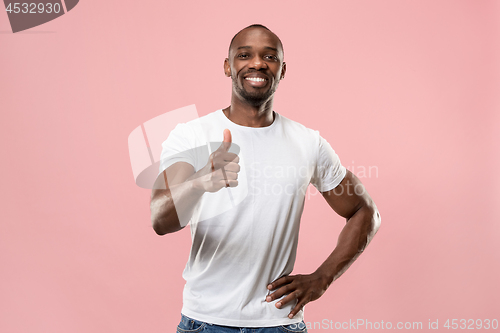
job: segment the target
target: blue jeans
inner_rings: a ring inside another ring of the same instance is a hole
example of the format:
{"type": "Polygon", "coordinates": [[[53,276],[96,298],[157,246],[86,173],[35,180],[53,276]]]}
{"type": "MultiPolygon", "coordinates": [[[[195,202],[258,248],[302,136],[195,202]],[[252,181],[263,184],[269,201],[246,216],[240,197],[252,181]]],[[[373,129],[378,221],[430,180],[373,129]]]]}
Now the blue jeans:
{"type": "Polygon", "coordinates": [[[272,327],[255,328],[251,327],[242,327],[244,328],[225,326],[221,326],[198,321],[181,314],[181,321],[177,328],[177,333],[196,333],[200,332],[207,333],[293,333],[298,332],[303,333],[307,333],[306,325],[303,321],[298,323],[288,325],[284,325],[272,327]]]}

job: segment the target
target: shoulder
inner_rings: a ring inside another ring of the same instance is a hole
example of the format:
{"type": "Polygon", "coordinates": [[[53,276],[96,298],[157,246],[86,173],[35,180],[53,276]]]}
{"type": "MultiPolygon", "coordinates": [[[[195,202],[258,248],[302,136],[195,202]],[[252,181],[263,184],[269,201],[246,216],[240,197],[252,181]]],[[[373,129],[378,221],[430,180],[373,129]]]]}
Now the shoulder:
{"type": "Polygon", "coordinates": [[[204,125],[202,124],[212,123],[218,120],[218,116],[217,114],[219,110],[217,110],[206,115],[178,124],[180,127],[193,129],[197,129],[198,127],[204,125]]]}
{"type": "Polygon", "coordinates": [[[332,155],[334,151],[329,141],[322,136],[318,130],[313,129],[309,128],[302,124],[280,115],[280,118],[285,135],[291,140],[297,140],[303,145],[314,150],[321,155],[322,154],[332,155]]]}
{"type": "Polygon", "coordinates": [[[176,135],[187,137],[196,137],[202,135],[203,129],[213,123],[218,121],[218,116],[217,114],[218,110],[208,114],[185,122],[181,122],[177,124],[171,134],[176,135]]]}
{"type": "Polygon", "coordinates": [[[198,124],[202,123],[206,123],[218,121],[220,117],[220,114],[221,110],[217,110],[197,118],[190,121],[186,122],[186,125],[193,126],[198,126],[198,124]]]}
{"type": "Polygon", "coordinates": [[[280,114],[278,114],[283,129],[287,132],[295,133],[296,135],[300,135],[302,139],[306,138],[310,138],[314,140],[319,140],[320,134],[319,136],[319,131],[309,128],[302,124],[296,121],[290,119],[280,114]]]}

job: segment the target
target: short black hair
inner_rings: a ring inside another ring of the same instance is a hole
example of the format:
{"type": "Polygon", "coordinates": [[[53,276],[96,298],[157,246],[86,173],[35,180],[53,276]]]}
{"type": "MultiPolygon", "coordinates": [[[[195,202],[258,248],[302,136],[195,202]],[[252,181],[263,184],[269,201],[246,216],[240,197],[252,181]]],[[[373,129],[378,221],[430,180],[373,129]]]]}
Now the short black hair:
{"type": "Polygon", "coordinates": [[[231,40],[228,51],[228,56],[229,58],[229,53],[235,39],[243,30],[250,28],[260,28],[265,29],[274,34],[278,39],[280,45],[283,52],[284,54],[284,51],[282,43],[279,37],[267,27],[261,24],[252,24],[242,29],[237,33],[235,34],[231,40]]]}

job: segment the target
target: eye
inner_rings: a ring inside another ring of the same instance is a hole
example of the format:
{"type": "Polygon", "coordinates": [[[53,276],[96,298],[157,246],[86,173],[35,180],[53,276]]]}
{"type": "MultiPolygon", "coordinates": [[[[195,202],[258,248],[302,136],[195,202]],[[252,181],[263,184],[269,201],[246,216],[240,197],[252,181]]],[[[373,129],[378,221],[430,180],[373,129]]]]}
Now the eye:
{"type": "Polygon", "coordinates": [[[277,56],[273,55],[267,55],[264,57],[270,60],[274,60],[274,61],[278,60],[277,56]]]}
{"type": "Polygon", "coordinates": [[[248,54],[243,53],[238,55],[237,54],[237,58],[244,59],[248,57],[248,54]]]}

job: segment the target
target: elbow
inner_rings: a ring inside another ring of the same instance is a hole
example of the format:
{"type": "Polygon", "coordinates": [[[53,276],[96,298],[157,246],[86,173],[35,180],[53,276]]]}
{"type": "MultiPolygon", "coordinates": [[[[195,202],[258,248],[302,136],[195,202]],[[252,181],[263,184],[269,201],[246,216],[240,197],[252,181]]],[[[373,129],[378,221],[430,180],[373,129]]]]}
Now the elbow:
{"type": "Polygon", "coordinates": [[[153,229],[156,233],[156,234],[161,236],[166,234],[167,233],[166,229],[162,220],[157,206],[153,200],[150,205],[151,217],[151,221],[153,229]]]}
{"type": "Polygon", "coordinates": [[[162,209],[163,205],[160,201],[152,197],[150,204],[151,219],[152,227],[156,234],[161,236],[168,233],[167,223],[167,219],[162,209]]]}
{"type": "Polygon", "coordinates": [[[369,206],[371,217],[372,215],[371,222],[371,234],[374,235],[376,234],[379,229],[381,225],[381,217],[379,212],[375,204],[373,203],[372,202],[369,206]]]}
{"type": "Polygon", "coordinates": [[[152,225],[153,229],[157,235],[162,236],[168,233],[169,232],[166,232],[162,225],[158,222],[153,219],[152,220],[152,225]]]}
{"type": "Polygon", "coordinates": [[[152,214],[151,220],[153,229],[157,235],[162,236],[166,234],[172,233],[180,230],[184,228],[179,224],[178,220],[175,221],[171,219],[165,218],[162,219],[154,214],[153,215],[153,211],[152,214]]]}
{"type": "Polygon", "coordinates": [[[153,198],[150,203],[151,219],[152,226],[157,235],[162,236],[166,234],[176,232],[184,228],[181,225],[174,206],[171,200],[169,201],[163,201],[153,198]]]}
{"type": "Polygon", "coordinates": [[[165,233],[160,222],[160,220],[158,214],[158,208],[155,201],[152,197],[150,204],[151,221],[153,229],[159,236],[164,235],[165,233]]]}
{"type": "Polygon", "coordinates": [[[379,212],[376,206],[372,200],[368,200],[370,201],[364,203],[359,210],[355,213],[360,215],[360,221],[362,221],[364,231],[367,235],[369,240],[376,234],[380,227],[381,223],[381,217],[379,212]]]}

